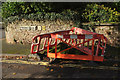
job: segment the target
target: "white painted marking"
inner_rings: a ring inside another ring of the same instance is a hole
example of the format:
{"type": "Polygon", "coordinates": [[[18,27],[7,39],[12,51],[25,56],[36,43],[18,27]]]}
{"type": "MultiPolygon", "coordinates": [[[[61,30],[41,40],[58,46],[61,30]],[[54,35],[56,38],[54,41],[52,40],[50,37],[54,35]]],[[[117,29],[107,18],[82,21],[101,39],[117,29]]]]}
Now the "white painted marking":
{"type": "Polygon", "coordinates": [[[36,30],[36,26],[30,26],[31,31],[32,30],[36,30]]]}
{"type": "Polygon", "coordinates": [[[85,35],[85,39],[92,39],[93,37],[93,35],[85,35]]]}
{"type": "Polygon", "coordinates": [[[63,35],[57,35],[57,38],[63,38],[63,35]]]}
{"type": "Polygon", "coordinates": [[[20,29],[25,30],[30,30],[30,27],[28,26],[21,26],[20,29]]]}
{"type": "Polygon", "coordinates": [[[70,35],[70,38],[75,39],[77,39],[77,35],[70,35]]]}
{"type": "Polygon", "coordinates": [[[41,26],[37,26],[38,30],[42,30],[42,27],[41,26]]]}

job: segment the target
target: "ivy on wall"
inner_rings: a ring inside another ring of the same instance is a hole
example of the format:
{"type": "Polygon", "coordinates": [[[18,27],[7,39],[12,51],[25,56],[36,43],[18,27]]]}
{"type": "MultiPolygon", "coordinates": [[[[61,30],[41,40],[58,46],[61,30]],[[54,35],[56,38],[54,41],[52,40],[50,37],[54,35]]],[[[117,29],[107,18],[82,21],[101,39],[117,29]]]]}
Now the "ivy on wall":
{"type": "Polygon", "coordinates": [[[46,20],[51,21],[57,21],[55,20],[59,19],[63,21],[72,21],[76,24],[78,24],[80,22],[80,18],[79,20],[80,16],[79,13],[74,11],[72,11],[69,9],[60,13],[50,12],[52,13],[40,12],[28,14],[24,15],[26,14],[23,14],[19,16],[20,15],[14,16],[12,16],[7,18],[3,18],[3,20],[7,25],[8,21],[9,23],[13,22],[17,20],[19,21],[23,19],[29,20],[44,21],[46,20]]]}

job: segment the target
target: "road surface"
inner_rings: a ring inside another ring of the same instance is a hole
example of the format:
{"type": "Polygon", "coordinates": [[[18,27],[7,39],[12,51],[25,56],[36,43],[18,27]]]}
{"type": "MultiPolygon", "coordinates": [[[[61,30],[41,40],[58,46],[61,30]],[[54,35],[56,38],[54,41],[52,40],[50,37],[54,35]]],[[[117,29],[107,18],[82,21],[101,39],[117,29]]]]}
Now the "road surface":
{"type": "Polygon", "coordinates": [[[2,77],[5,78],[119,78],[120,74],[120,71],[114,70],[110,70],[94,69],[82,69],[79,67],[80,68],[76,67],[66,67],[52,66],[48,66],[50,67],[46,66],[36,65],[28,64],[24,64],[8,63],[2,63],[2,77]]]}
{"type": "Polygon", "coordinates": [[[0,22],[0,39],[5,38],[5,31],[6,30],[2,29],[2,22],[0,22]]]}

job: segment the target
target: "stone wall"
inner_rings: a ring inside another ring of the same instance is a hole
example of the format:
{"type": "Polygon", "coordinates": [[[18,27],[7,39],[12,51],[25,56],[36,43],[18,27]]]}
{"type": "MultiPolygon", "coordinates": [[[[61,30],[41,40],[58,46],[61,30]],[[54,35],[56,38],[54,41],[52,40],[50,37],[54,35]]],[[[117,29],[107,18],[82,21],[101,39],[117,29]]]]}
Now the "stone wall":
{"type": "MultiPolygon", "coordinates": [[[[21,21],[16,21],[13,23],[9,23],[7,27],[5,32],[6,34],[6,41],[9,43],[20,43],[24,44],[27,43],[31,43],[32,41],[32,39],[34,36],[46,33],[51,32],[63,30],[67,30],[72,28],[74,25],[75,24],[71,21],[65,21],[67,22],[59,20],[55,21],[36,21],[24,20],[24,19],[21,21]]],[[[108,24],[104,23],[106,24],[95,25],[94,28],[95,26],[95,32],[98,33],[103,34],[107,37],[108,41],[109,44],[113,46],[120,46],[120,32],[118,28],[120,27],[118,24],[108,24]]],[[[88,24],[83,24],[86,25],[88,24]]]]}
{"type": "Polygon", "coordinates": [[[117,24],[112,24],[108,23],[110,24],[102,24],[98,26],[99,25],[94,26],[97,28],[95,28],[95,32],[100,34],[104,34],[104,36],[106,36],[108,40],[108,44],[110,44],[112,46],[116,47],[120,47],[120,31],[119,30],[120,26],[117,24]]]}
{"type": "Polygon", "coordinates": [[[31,43],[32,39],[34,36],[50,32],[63,30],[67,30],[72,28],[74,24],[73,23],[72,21],[65,21],[67,22],[59,20],[55,21],[38,21],[24,20],[24,19],[21,21],[16,21],[13,23],[9,23],[7,27],[5,32],[6,34],[6,41],[9,43],[20,43],[24,44],[27,43],[31,43]]]}

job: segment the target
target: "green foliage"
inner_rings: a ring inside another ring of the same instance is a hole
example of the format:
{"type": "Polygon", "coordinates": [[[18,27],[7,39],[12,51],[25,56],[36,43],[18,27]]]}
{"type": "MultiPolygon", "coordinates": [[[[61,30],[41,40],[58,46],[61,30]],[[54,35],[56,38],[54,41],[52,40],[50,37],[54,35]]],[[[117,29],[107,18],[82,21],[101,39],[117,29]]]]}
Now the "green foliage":
{"type": "Polygon", "coordinates": [[[44,20],[55,20],[60,19],[66,21],[71,20],[75,23],[77,27],[79,27],[81,22],[97,22],[101,23],[108,22],[119,22],[120,20],[120,13],[117,12],[120,12],[120,2],[112,3],[82,3],[78,3],[72,2],[74,3],[64,2],[65,3],[57,2],[25,2],[3,2],[2,5],[2,17],[3,21],[7,23],[8,22],[12,22],[16,20],[20,20],[24,19],[31,20],[35,20],[39,21],[44,20]],[[101,5],[98,5],[99,4],[101,5]]]}
{"type": "Polygon", "coordinates": [[[116,8],[116,11],[120,12],[120,0],[119,2],[115,2],[109,3],[111,2],[101,3],[102,4],[107,7],[109,7],[113,9],[116,8]]]}
{"type": "Polygon", "coordinates": [[[49,13],[44,12],[40,12],[28,14],[25,15],[25,14],[15,16],[7,17],[9,18],[4,18],[3,21],[7,23],[8,22],[13,22],[17,20],[27,19],[28,20],[33,20],[40,21],[44,20],[53,21],[57,21],[55,20],[60,19],[64,21],[72,20],[73,21],[78,21],[79,17],[78,19],[79,15],[77,12],[76,12],[69,10],[65,10],[67,11],[63,11],[62,13],[57,13],[53,12],[49,13]]]}
{"type": "Polygon", "coordinates": [[[103,5],[93,4],[89,4],[91,5],[87,5],[86,9],[84,11],[83,15],[82,15],[85,21],[92,22],[104,23],[107,22],[118,22],[119,20],[118,16],[119,18],[119,14],[115,9],[114,7],[113,11],[111,8],[107,7],[106,7],[103,5]]]}
{"type": "Polygon", "coordinates": [[[36,2],[38,3],[34,2],[6,2],[2,3],[2,11],[3,15],[2,13],[3,18],[6,18],[12,16],[24,14],[29,14],[39,12],[44,12],[52,10],[51,9],[50,4],[51,6],[51,3],[47,3],[43,2],[45,3],[41,2],[36,2]]]}
{"type": "Polygon", "coordinates": [[[20,10],[21,12],[21,8],[18,7],[16,7],[21,5],[25,3],[19,3],[19,4],[15,2],[4,2],[6,3],[2,3],[2,17],[6,18],[10,16],[12,16],[16,14],[19,14],[19,11],[21,14],[20,10]]]}
{"type": "Polygon", "coordinates": [[[65,10],[61,13],[65,16],[66,20],[79,20],[80,16],[78,12],[77,11],[73,11],[69,9],[65,10]]]}

